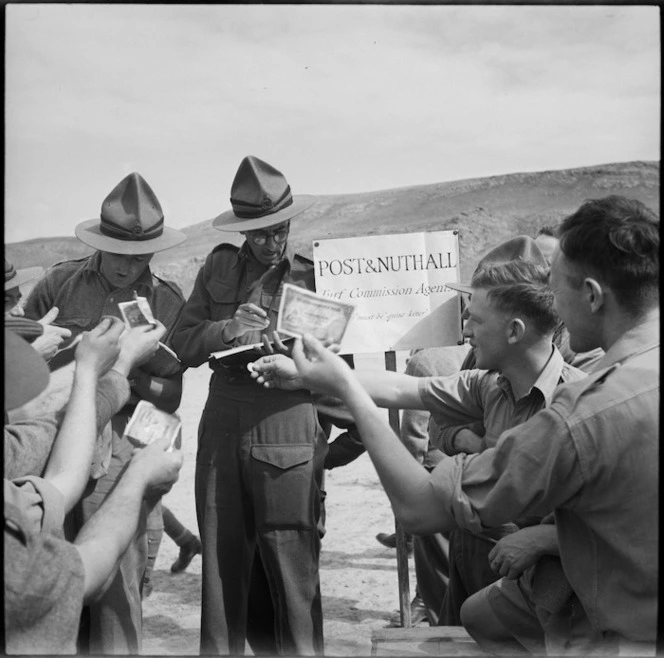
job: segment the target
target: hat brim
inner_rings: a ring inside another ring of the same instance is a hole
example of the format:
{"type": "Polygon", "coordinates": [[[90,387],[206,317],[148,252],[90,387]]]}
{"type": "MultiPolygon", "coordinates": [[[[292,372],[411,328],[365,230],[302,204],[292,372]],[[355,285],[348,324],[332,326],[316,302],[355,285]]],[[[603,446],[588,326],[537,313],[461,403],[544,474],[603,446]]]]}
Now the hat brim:
{"type": "Polygon", "coordinates": [[[5,411],[15,409],[35,398],[47,387],[50,376],[47,364],[35,349],[30,346],[27,342],[12,331],[5,329],[5,395],[4,399],[5,411]]]}
{"type": "Polygon", "coordinates": [[[462,293],[467,294],[472,294],[472,287],[468,284],[452,282],[444,284],[449,288],[462,293]]]}
{"type": "Polygon", "coordinates": [[[5,282],[5,291],[10,290],[16,287],[19,287],[30,281],[39,277],[44,272],[44,268],[40,267],[32,267],[30,268],[25,268],[16,270],[16,275],[11,279],[5,282]]]}
{"type": "Polygon", "coordinates": [[[314,205],[316,198],[312,195],[294,195],[292,204],[276,212],[258,218],[248,219],[239,217],[231,210],[222,213],[212,220],[213,227],[222,231],[231,231],[236,232],[256,230],[269,227],[284,222],[293,218],[300,214],[314,205]]]}
{"type": "Polygon", "coordinates": [[[164,227],[161,236],[147,240],[123,240],[110,237],[102,233],[100,229],[101,219],[86,220],[78,224],[75,229],[75,235],[80,241],[93,248],[101,251],[125,255],[149,254],[169,249],[178,245],[186,240],[186,234],[168,227],[164,227]]]}

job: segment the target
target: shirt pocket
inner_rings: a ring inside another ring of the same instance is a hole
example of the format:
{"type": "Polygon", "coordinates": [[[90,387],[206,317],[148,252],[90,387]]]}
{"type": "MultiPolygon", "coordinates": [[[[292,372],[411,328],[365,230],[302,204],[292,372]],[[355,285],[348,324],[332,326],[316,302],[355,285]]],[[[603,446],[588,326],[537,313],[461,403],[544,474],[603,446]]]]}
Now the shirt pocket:
{"type": "Polygon", "coordinates": [[[219,280],[209,280],[206,286],[210,299],[210,320],[215,321],[224,320],[232,318],[238,306],[242,303],[238,294],[236,282],[229,283],[219,280]]]}
{"type": "Polygon", "coordinates": [[[256,523],[259,528],[275,528],[310,529],[316,526],[314,496],[315,492],[313,466],[314,446],[310,444],[270,445],[255,445],[251,447],[251,478],[255,507],[256,523]]]}

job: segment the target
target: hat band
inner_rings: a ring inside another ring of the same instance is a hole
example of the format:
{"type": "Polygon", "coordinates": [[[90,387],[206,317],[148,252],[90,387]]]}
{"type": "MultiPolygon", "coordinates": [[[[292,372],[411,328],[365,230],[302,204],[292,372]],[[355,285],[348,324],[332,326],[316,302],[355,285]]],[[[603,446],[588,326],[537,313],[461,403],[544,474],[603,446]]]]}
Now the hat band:
{"type": "Polygon", "coordinates": [[[277,212],[289,206],[293,203],[290,187],[288,185],[285,191],[278,200],[274,203],[266,194],[261,204],[256,204],[231,198],[230,200],[234,213],[238,218],[247,219],[260,218],[277,212]]]}
{"type": "Polygon", "coordinates": [[[137,220],[132,231],[123,226],[119,226],[101,216],[100,232],[108,237],[126,241],[143,241],[157,238],[162,235],[164,222],[163,217],[156,223],[146,230],[142,226],[137,220]]]}
{"type": "Polygon", "coordinates": [[[9,264],[6,260],[5,262],[5,283],[9,282],[11,280],[17,276],[17,271],[13,265],[14,264],[9,264]],[[6,268],[9,267],[9,269],[6,268]]]}

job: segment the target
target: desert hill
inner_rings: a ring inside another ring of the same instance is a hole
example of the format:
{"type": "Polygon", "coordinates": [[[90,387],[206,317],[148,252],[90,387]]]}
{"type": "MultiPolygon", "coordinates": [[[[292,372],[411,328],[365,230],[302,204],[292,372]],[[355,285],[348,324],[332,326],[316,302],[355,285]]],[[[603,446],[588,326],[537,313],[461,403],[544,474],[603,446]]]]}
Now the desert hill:
{"type": "MultiPolygon", "coordinates": [[[[634,161],[580,168],[496,176],[354,194],[316,196],[316,204],[291,223],[291,239],[300,252],[311,257],[313,240],[318,239],[455,229],[459,231],[462,279],[469,278],[478,260],[485,251],[513,235],[522,234],[534,235],[539,227],[558,222],[587,199],[619,194],[638,199],[659,213],[659,162],[634,161]]],[[[238,234],[214,230],[209,219],[183,229],[188,238],[183,245],[155,255],[152,266],[156,273],[178,283],[187,296],[190,292],[197,272],[213,245],[224,241],[239,244],[243,238],[238,234]]],[[[17,267],[46,266],[65,259],[82,257],[92,251],[73,237],[35,239],[6,245],[7,256],[17,267]]]]}

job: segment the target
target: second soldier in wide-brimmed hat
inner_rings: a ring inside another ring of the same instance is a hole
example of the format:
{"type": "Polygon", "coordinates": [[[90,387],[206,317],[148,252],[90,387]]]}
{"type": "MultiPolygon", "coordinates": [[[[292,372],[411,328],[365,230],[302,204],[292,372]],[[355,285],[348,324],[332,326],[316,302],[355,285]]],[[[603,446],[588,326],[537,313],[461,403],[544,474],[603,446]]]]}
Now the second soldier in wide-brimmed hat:
{"type": "MultiPolygon", "coordinates": [[[[201,654],[243,654],[247,638],[255,652],[277,655],[322,655],[323,631],[319,575],[321,485],[327,442],[308,391],[286,392],[263,389],[252,382],[245,365],[222,359],[214,361],[209,396],[200,424],[196,498],[203,548],[203,583],[201,613],[201,654]],[[275,611],[265,619],[248,613],[249,589],[253,608],[275,611]]],[[[231,187],[230,208],[211,221],[216,229],[243,233],[246,239],[240,248],[224,242],[208,255],[175,329],[173,344],[184,364],[192,368],[206,362],[211,353],[257,342],[276,328],[283,284],[288,283],[314,291],[313,262],[294,252],[288,240],[295,223],[305,222],[314,198],[294,195],[284,175],[275,167],[254,156],[246,156],[240,164],[231,187]]]]}

